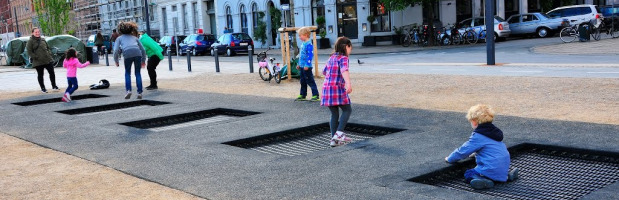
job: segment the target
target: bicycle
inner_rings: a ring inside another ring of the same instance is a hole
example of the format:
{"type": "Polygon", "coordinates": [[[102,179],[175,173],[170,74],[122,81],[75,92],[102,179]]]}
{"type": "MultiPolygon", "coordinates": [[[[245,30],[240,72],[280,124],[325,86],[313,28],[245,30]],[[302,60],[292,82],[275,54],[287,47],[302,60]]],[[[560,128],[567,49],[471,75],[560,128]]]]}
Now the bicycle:
{"type": "Polygon", "coordinates": [[[569,43],[575,40],[580,37],[578,30],[578,29],[581,25],[579,24],[577,24],[573,26],[568,26],[562,29],[561,30],[559,35],[561,40],[565,43],[569,43]]]}
{"type": "MultiPolygon", "coordinates": [[[[443,30],[443,36],[441,42],[442,45],[458,45],[462,43],[462,37],[457,28],[453,25],[451,25],[451,28],[447,29],[447,27],[444,27],[443,30]],[[449,32],[447,31],[448,29],[449,31],[449,32]]],[[[450,26],[449,24],[446,26],[450,26]]]]}
{"type": "Polygon", "coordinates": [[[62,66],[62,62],[61,62],[64,58],[65,57],[65,53],[64,52],[60,52],[60,49],[56,47],[53,47],[51,48],[52,50],[53,65],[54,67],[58,67],[62,66]]]}
{"type": "Polygon", "coordinates": [[[474,28],[466,28],[462,36],[463,40],[470,44],[476,44],[478,40],[478,34],[472,29],[474,28]]]}
{"type": "Polygon", "coordinates": [[[272,49],[269,47],[266,51],[260,52],[257,56],[257,60],[259,64],[259,74],[262,80],[265,81],[269,81],[274,78],[276,83],[280,83],[282,78],[281,75],[280,63],[278,63],[274,64],[275,58],[271,57],[270,57],[268,63],[266,59],[267,57],[267,52],[272,49]]]}
{"type": "Polygon", "coordinates": [[[408,29],[405,29],[406,33],[403,37],[401,37],[400,41],[403,47],[407,47],[414,43],[418,43],[419,41],[419,33],[416,26],[413,26],[408,29]]]}

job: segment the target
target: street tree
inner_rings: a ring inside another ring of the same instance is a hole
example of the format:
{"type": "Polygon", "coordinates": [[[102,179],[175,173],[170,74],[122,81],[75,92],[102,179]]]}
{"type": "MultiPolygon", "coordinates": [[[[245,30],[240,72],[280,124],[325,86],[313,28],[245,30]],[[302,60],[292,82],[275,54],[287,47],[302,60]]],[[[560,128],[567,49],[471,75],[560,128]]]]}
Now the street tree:
{"type": "Polygon", "coordinates": [[[400,11],[405,9],[416,4],[421,4],[424,10],[428,11],[427,21],[428,29],[428,45],[432,45],[435,43],[434,30],[434,17],[437,13],[434,13],[435,9],[434,7],[436,2],[438,2],[441,0],[380,0],[380,2],[384,4],[385,8],[392,11],[400,11]]]}
{"type": "Polygon", "coordinates": [[[71,6],[72,1],[64,0],[33,0],[34,9],[37,15],[39,24],[42,31],[45,35],[51,36],[55,35],[64,34],[67,27],[71,20],[70,16],[71,6]]]}

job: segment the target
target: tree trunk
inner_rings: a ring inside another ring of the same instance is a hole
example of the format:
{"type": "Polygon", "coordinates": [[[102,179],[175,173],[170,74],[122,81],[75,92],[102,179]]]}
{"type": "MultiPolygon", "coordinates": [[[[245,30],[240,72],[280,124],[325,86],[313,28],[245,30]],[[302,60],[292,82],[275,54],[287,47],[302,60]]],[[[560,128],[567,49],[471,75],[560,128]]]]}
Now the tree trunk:
{"type": "Polygon", "coordinates": [[[435,40],[434,21],[434,14],[435,16],[434,9],[434,1],[423,1],[423,9],[427,9],[429,10],[428,15],[428,46],[432,46],[435,44],[435,40]]]}

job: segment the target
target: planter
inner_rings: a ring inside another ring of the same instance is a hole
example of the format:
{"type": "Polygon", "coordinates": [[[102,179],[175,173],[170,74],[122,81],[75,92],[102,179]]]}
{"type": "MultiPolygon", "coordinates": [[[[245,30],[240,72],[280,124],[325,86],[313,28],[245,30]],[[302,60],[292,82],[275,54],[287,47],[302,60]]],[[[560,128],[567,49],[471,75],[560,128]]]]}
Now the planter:
{"type": "Polygon", "coordinates": [[[317,41],[318,49],[326,49],[331,48],[330,42],[329,38],[321,38],[317,39],[317,41]]]}
{"type": "Polygon", "coordinates": [[[364,36],[364,41],[362,45],[365,46],[376,46],[376,40],[374,36],[364,36]]]}
{"type": "Polygon", "coordinates": [[[393,35],[392,38],[392,44],[395,45],[401,45],[401,39],[403,35],[399,34],[400,35],[393,35]]]}

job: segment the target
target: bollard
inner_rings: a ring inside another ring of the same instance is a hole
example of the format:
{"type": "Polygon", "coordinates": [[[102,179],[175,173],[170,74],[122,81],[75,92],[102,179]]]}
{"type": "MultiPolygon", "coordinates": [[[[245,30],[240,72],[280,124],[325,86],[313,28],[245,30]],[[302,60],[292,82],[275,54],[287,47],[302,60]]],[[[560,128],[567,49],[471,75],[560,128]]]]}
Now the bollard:
{"type": "Polygon", "coordinates": [[[193,49],[192,47],[188,47],[186,51],[187,57],[188,72],[191,72],[191,56],[193,49]]]}
{"type": "Polygon", "coordinates": [[[218,47],[215,47],[214,53],[215,59],[216,72],[218,73],[220,72],[219,63],[218,47]]]}
{"type": "Polygon", "coordinates": [[[106,63],[106,66],[109,66],[109,62],[107,49],[108,48],[104,47],[104,51],[106,63]]]}
{"type": "Polygon", "coordinates": [[[169,65],[169,71],[172,71],[173,70],[172,65],[172,61],[171,52],[169,48],[167,50],[169,65]]]}
{"type": "Polygon", "coordinates": [[[254,73],[253,60],[253,48],[250,44],[250,46],[248,46],[248,51],[249,61],[250,73],[254,73]]]}

